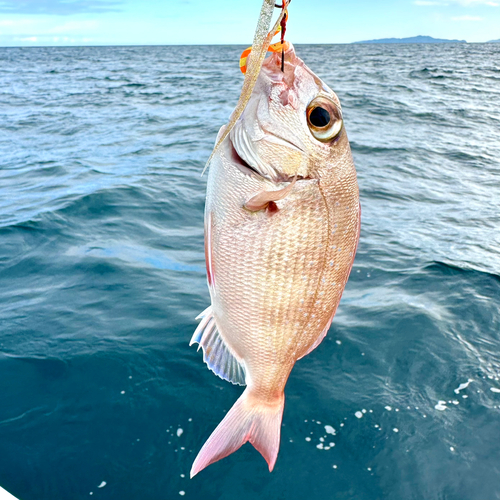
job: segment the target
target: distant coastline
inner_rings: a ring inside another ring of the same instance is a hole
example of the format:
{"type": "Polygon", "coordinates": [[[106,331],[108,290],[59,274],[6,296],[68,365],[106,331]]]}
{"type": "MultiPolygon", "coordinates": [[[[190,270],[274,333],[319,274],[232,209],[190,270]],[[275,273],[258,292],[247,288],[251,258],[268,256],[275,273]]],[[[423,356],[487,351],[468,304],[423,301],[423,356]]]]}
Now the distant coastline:
{"type": "Polygon", "coordinates": [[[500,43],[500,39],[496,39],[498,40],[491,40],[486,43],[500,43]]]}
{"type": "Polygon", "coordinates": [[[421,43],[468,43],[464,40],[459,40],[439,39],[428,36],[414,36],[416,37],[400,38],[388,38],[372,40],[368,40],[355,42],[352,43],[359,44],[375,44],[379,43],[381,44],[396,43],[400,44],[421,43]]]}

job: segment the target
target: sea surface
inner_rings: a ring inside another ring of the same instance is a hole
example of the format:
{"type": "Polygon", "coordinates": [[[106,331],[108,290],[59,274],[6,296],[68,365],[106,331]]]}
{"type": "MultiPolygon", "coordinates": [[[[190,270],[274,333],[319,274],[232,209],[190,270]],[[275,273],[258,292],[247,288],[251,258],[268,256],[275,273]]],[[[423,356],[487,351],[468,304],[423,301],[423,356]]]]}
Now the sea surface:
{"type": "Polygon", "coordinates": [[[189,480],[189,470],[198,450],[243,390],[207,371],[200,352],[187,345],[197,324],[195,317],[210,304],[204,267],[203,214],[207,176],[200,176],[220,126],[226,122],[238,98],[242,80],[238,67],[241,46],[0,48],[0,485],[22,500],[130,500],[211,499],[330,500],[500,500],[500,44],[296,46],[298,55],[339,94],[358,174],[362,207],[362,235],[351,276],[327,339],[311,354],[297,363],[287,384],[280,453],[273,473],[250,444],[189,480]]]}

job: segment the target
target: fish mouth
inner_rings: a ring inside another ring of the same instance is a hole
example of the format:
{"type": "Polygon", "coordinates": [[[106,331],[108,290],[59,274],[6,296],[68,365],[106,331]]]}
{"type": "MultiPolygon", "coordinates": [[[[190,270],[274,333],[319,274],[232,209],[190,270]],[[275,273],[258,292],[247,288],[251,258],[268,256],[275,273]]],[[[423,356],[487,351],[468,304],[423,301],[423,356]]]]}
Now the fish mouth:
{"type": "Polygon", "coordinates": [[[302,153],[305,153],[304,149],[303,149],[290,141],[267,130],[263,128],[261,129],[268,137],[259,140],[266,140],[273,143],[285,146],[288,148],[298,151],[302,153]]]}
{"type": "MultiPolygon", "coordinates": [[[[242,122],[238,121],[235,125],[228,137],[231,147],[233,160],[236,166],[246,174],[251,173],[274,183],[278,183],[291,181],[295,177],[295,173],[285,172],[264,157],[262,161],[260,160],[261,149],[258,143],[264,143],[271,144],[283,150],[293,151],[297,153],[304,154],[304,150],[292,142],[265,129],[259,124],[259,132],[254,140],[249,137],[242,122]]],[[[303,179],[303,176],[297,176],[297,179],[303,179]]]]}
{"type": "Polygon", "coordinates": [[[247,163],[238,153],[230,137],[227,137],[230,147],[231,161],[241,172],[247,175],[256,176],[263,179],[266,178],[259,172],[254,168],[247,163]]]}
{"type": "MultiPolygon", "coordinates": [[[[246,175],[256,177],[262,180],[266,180],[275,183],[279,183],[292,182],[296,176],[277,172],[275,172],[272,178],[268,175],[264,175],[255,168],[248,164],[238,153],[231,139],[228,136],[228,140],[230,147],[231,161],[240,171],[246,175]]],[[[313,178],[309,176],[296,175],[297,181],[306,180],[310,180],[313,178]]]]}

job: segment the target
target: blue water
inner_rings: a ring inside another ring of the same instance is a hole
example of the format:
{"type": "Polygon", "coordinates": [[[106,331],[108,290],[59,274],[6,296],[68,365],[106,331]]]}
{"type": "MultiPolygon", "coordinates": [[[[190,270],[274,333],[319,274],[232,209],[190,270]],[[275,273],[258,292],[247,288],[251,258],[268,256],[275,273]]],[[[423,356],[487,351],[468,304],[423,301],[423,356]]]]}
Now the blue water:
{"type": "Polygon", "coordinates": [[[203,250],[203,214],[206,177],[199,177],[216,135],[237,102],[242,79],[237,67],[241,47],[3,48],[0,57],[0,485],[23,500],[130,500],[193,499],[500,500],[500,45],[445,45],[369,45],[297,46],[298,55],[339,94],[359,176],[363,212],[361,240],[353,271],[328,337],[316,351],[296,364],[287,386],[281,449],[273,474],[250,444],[189,480],[189,470],[198,450],[242,391],[209,373],[199,352],[187,345],[196,325],[195,316],[209,305],[203,250]]]}

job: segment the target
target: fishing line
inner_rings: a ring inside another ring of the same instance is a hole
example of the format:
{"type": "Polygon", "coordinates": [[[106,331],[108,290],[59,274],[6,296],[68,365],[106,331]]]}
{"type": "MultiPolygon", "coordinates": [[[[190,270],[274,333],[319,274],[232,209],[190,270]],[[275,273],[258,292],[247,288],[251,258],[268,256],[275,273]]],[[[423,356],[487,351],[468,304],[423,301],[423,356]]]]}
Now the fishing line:
{"type": "MultiPolygon", "coordinates": [[[[285,53],[289,46],[288,42],[284,40],[286,31],[286,27],[289,15],[288,10],[291,0],[287,2],[283,0],[282,5],[274,4],[274,7],[282,9],[282,11],[274,32],[275,33],[269,32],[269,36],[273,37],[281,32],[280,42],[269,45],[267,50],[270,52],[277,53],[281,50],[281,71],[284,72],[284,65],[285,53]]],[[[253,49],[253,45],[244,50],[240,56],[239,67],[243,74],[246,74],[247,68],[247,59],[253,49]]]]}
{"type": "Polygon", "coordinates": [[[282,53],[281,64],[281,70],[284,74],[284,56],[285,52],[284,47],[284,39],[286,31],[286,25],[288,18],[288,11],[286,10],[288,6],[291,2],[291,0],[287,1],[289,2],[285,4],[285,0],[283,0],[282,5],[275,4],[275,8],[282,8],[282,18],[280,23],[281,31],[281,42],[282,50],[281,55],[282,53]]]}

